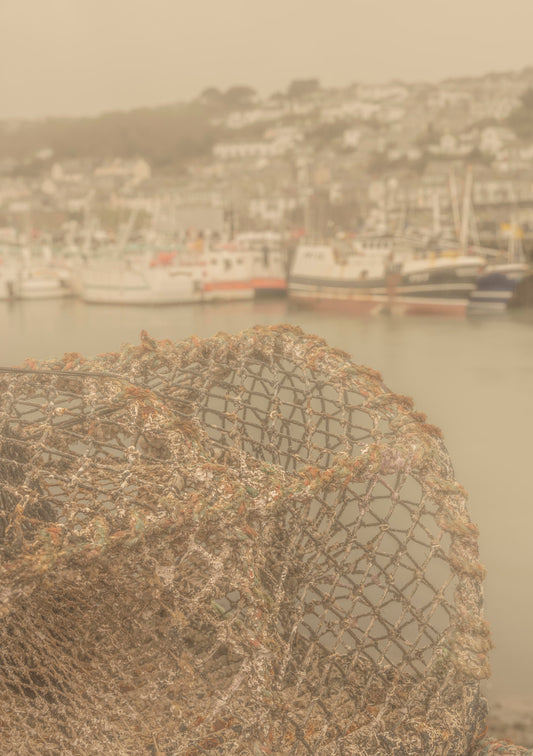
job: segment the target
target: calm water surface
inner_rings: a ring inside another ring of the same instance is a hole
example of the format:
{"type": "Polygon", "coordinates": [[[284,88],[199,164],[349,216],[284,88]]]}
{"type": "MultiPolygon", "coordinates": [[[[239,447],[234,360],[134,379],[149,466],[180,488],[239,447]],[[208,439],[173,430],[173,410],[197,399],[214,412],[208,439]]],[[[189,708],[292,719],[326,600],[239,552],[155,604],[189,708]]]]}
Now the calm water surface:
{"type": "Polygon", "coordinates": [[[526,315],[456,319],[413,317],[358,319],[289,308],[287,301],[255,302],[152,308],[90,306],[76,300],[0,303],[0,365],[17,365],[26,357],[47,358],[76,350],[86,356],[119,349],[123,343],[138,343],[141,328],[156,338],[184,339],[192,335],[209,336],[221,330],[233,333],[255,324],[293,323],[326,339],[330,345],[349,351],[355,361],[379,369],[391,390],[414,397],[416,409],[427,413],[429,421],[441,427],[459,480],[469,492],[470,515],[480,528],[481,558],[488,570],[485,592],[487,617],[491,625],[495,647],[492,656],[493,676],[486,690],[491,701],[504,698],[533,703],[533,442],[533,317],[526,315]]]}

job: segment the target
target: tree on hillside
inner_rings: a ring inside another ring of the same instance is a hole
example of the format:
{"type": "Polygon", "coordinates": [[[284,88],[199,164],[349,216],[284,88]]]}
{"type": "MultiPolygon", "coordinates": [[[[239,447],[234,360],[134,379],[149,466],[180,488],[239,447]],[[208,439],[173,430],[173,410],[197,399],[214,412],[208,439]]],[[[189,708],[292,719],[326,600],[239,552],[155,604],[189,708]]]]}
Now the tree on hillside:
{"type": "Polygon", "coordinates": [[[200,94],[198,98],[200,101],[206,104],[217,104],[221,102],[223,98],[223,94],[217,87],[212,86],[210,87],[206,87],[200,94]]]}
{"type": "Polygon", "coordinates": [[[428,145],[437,144],[439,141],[441,136],[441,132],[435,128],[433,122],[429,122],[425,130],[418,135],[415,141],[415,144],[420,147],[427,147],[428,145]]]}
{"type": "Polygon", "coordinates": [[[256,91],[251,87],[243,85],[237,85],[231,87],[224,93],[223,98],[226,105],[233,107],[243,107],[251,104],[256,95],[256,91]]]}
{"type": "Polygon", "coordinates": [[[287,90],[287,94],[289,98],[300,98],[318,91],[320,88],[319,80],[316,78],[309,78],[307,79],[298,79],[291,82],[287,90]]]}
{"type": "Polygon", "coordinates": [[[49,146],[57,160],[86,158],[104,160],[117,157],[127,159],[142,156],[157,170],[179,168],[189,160],[209,156],[218,132],[209,119],[213,109],[198,102],[173,106],[139,109],[128,112],[115,112],[92,118],[67,119],[60,118],[24,123],[16,130],[0,129],[0,159],[11,156],[19,161],[27,161],[44,145],[49,146]]]}
{"type": "Polygon", "coordinates": [[[521,98],[523,107],[529,108],[533,108],[533,88],[530,88],[523,94],[521,98]]]}
{"type": "Polygon", "coordinates": [[[533,88],[529,88],[521,97],[522,104],[517,108],[512,111],[507,120],[507,124],[515,133],[519,138],[528,139],[533,139],[533,88]]]}
{"type": "Polygon", "coordinates": [[[350,121],[340,120],[332,123],[322,123],[307,132],[307,137],[316,149],[320,149],[332,146],[332,143],[339,139],[347,128],[350,126],[350,121]]]}

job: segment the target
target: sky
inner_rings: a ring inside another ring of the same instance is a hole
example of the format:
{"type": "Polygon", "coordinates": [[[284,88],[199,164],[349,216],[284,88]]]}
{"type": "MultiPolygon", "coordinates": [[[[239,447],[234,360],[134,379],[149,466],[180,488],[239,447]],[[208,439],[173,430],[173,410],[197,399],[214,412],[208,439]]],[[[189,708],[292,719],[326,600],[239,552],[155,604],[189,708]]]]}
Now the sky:
{"type": "Polygon", "coordinates": [[[533,0],[0,0],[0,118],[40,118],[52,116],[98,115],[103,112],[191,100],[209,85],[224,89],[237,84],[252,86],[262,97],[284,89],[293,79],[317,77],[323,86],[344,87],[354,82],[379,83],[393,80],[434,82],[450,77],[517,70],[532,65],[533,0]]]}

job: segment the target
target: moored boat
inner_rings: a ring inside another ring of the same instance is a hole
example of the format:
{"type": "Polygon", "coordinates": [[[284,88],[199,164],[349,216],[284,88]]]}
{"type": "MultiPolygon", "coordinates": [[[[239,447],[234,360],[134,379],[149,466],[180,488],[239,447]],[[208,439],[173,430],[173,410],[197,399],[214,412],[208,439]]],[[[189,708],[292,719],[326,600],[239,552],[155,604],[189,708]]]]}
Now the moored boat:
{"type": "Polygon", "coordinates": [[[11,298],[24,300],[61,298],[73,295],[72,278],[72,271],[63,261],[54,257],[49,247],[44,247],[36,253],[27,247],[23,247],[17,255],[12,257],[9,268],[9,278],[8,291],[11,298]]]}
{"type": "Polygon", "coordinates": [[[302,245],[296,251],[289,277],[288,291],[290,299],[296,303],[317,308],[364,314],[391,312],[408,314],[429,313],[464,315],[468,305],[469,297],[485,264],[485,258],[475,255],[463,254],[459,251],[422,252],[405,246],[384,254],[361,254],[351,249],[340,251],[329,245],[302,245]]]}
{"type": "Polygon", "coordinates": [[[478,279],[476,288],[471,292],[469,305],[472,310],[493,310],[498,311],[505,310],[509,304],[517,287],[529,270],[529,266],[525,263],[507,263],[503,264],[488,265],[483,273],[478,279]]]}
{"type": "Polygon", "coordinates": [[[201,300],[203,288],[202,271],[192,268],[171,266],[172,268],[153,267],[128,261],[102,261],[82,267],[79,273],[79,289],[81,297],[85,302],[93,304],[173,304],[179,302],[187,303],[201,300]]]}
{"type": "Polygon", "coordinates": [[[173,252],[135,258],[127,256],[97,261],[91,260],[81,267],[78,273],[80,295],[85,302],[107,304],[152,305],[184,304],[209,301],[247,299],[254,297],[249,268],[243,256],[237,252],[228,250],[207,250],[199,254],[185,255],[173,252]]]}
{"type": "Polygon", "coordinates": [[[518,285],[531,269],[526,260],[521,242],[522,231],[513,221],[509,226],[510,237],[507,253],[497,253],[487,265],[482,275],[478,279],[477,285],[470,297],[470,309],[474,311],[501,311],[507,308],[518,285]]]}
{"type": "Polygon", "coordinates": [[[46,299],[67,297],[72,296],[73,292],[70,272],[65,269],[52,266],[37,266],[25,267],[21,268],[17,273],[13,285],[14,297],[18,299],[46,299]]]}

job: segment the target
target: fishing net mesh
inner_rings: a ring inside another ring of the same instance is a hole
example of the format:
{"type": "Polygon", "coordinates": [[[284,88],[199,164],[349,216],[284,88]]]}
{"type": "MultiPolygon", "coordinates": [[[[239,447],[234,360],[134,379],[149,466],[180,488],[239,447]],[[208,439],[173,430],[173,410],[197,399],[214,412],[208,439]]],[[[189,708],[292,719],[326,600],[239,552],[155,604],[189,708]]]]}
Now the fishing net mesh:
{"type": "Polygon", "coordinates": [[[465,491],[457,484],[439,431],[414,410],[410,399],[390,392],[375,371],[354,364],[347,355],[296,328],[279,326],[180,342],[154,341],[143,332],[140,344],[87,361],[77,354],[0,372],[0,736],[3,754],[163,754],[167,755],[266,754],[468,754],[485,728],[486,706],[478,686],[488,674],[489,632],[481,612],[483,569],[478,560],[477,531],[467,515],[465,491]]]}

